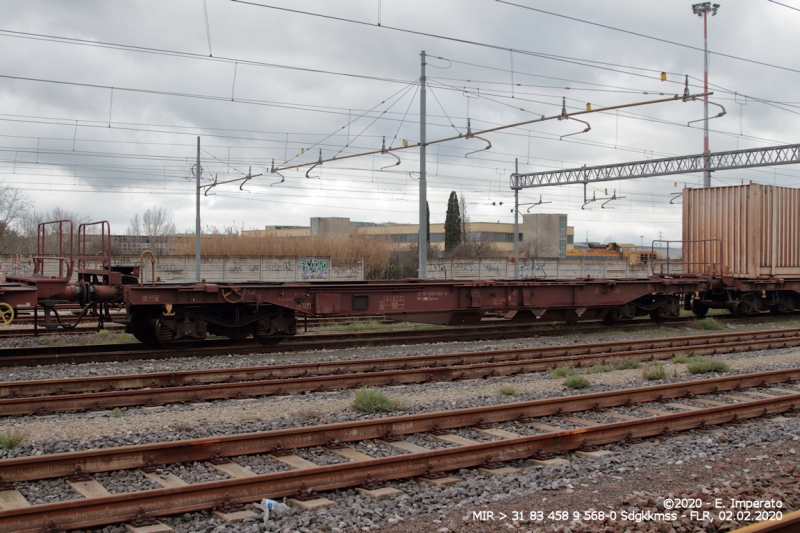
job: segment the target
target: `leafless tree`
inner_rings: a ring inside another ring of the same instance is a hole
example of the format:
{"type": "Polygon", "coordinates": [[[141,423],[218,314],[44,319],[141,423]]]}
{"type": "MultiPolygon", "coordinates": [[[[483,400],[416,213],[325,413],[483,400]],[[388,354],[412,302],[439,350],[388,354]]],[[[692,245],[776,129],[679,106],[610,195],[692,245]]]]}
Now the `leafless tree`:
{"type": "Polygon", "coordinates": [[[552,246],[548,244],[547,239],[540,235],[535,235],[522,241],[519,246],[519,254],[521,259],[534,259],[554,257],[558,256],[557,250],[552,246]]]}
{"type": "Polygon", "coordinates": [[[451,256],[455,258],[474,259],[501,258],[506,256],[493,242],[485,241],[479,238],[474,238],[468,241],[463,242],[452,251],[451,256]]]}
{"type": "Polygon", "coordinates": [[[162,207],[156,206],[147,209],[141,218],[137,212],[131,222],[126,234],[133,236],[140,236],[147,237],[147,242],[150,248],[155,252],[161,254],[170,237],[176,233],[176,227],[170,215],[162,207]]]}
{"type": "Polygon", "coordinates": [[[19,190],[4,184],[0,180],[0,245],[3,249],[8,250],[9,239],[14,240],[19,236],[20,232],[13,228],[25,215],[33,204],[27,196],[19,190]]]}

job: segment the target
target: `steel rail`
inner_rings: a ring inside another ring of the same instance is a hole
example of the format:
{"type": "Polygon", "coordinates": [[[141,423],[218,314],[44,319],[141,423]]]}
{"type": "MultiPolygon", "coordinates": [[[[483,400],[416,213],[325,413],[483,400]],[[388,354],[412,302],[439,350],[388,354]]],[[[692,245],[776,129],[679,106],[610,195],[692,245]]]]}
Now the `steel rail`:
{"type": "MultiPolygon", "coordinates": [[[[132,360],[201,357],[241,354],[294,352],[372,346],[403,344],[419,344],[435,342],[448,342],[507,339],[523,337],[543,337],[607,332],[611,330],[624,331],[685,325],[697,320],[692,317],[669,319],[657,325],[647,319],[640,319],[611,326],[588,322],[592,325],[561,327],[557,324],[516,323],[500,322],[466,328],[380,331],[345,334],[319,334],[291,337],[276,345],[261,345],[257,343],[225,340],[203,342],[198,346],[175,350],[157,348],[141,349],[141,343],[119,344],[72,345],[0,349],[0,367],[33,366],[59,364],[78,364],[90,362],[111,362],[132,360]],[[407,333],[413,337],[403,337],[407,333]]],[[[785,320],[787,316],[758,315],[757,320],[770,322],[785,320]]],[[[729,323],[747,323],[754,320],[730,317],[716,317],[729,323]]]]}
{"type": "Polygon", "coordinates": [[[742,527],[732,531],[731,533],[796,533],[800,527],[800,511],[795,511],[784,515],[780,520],[774,521],[764,521],[742,527]]]}
{"type": "MultiPolygon", "coordinates": [[[[141,343],[117,344],[76,345],[0,349],[0,367],[31,366],[58,364],[76,364],[90,362],[109,362],[130,360],[201,357],[236,354],[273,353],[402,344],[413,344],[504,339],[535,336],[555,336],[573,333],[589,333],[609,331],[610,326],[602,325],[543,329],[541,324],[518,323],[500,323],[464,328],[436,328],[420,330],[402,330],[336,334],[318,334],[285,338],[282,343],[274,345],[261,345],[252,341],[236,342],[228,340],[203,341],[200,346],[188,347],[178,350],[169,350],[161,348],[142,348],[141,343]]],[[[654,324],[648,320],[644,319],[611,327],[619,331],[653,328],[654,324]]],[[[696,320],[689,318],[668,320],[659,326],[682,325],[696,320]]]]}
{"type": "Polygon", "coordinates": [[[0,477],[6,481],[23,481],[67,476],[73,473],[77,464],[87,473],[138,468],[150,463],[159,464],[206,460],[216,456],[227,457],[271,452],[281,448],[286,450],[327,445],[332,441],[347,442],[430,431],[436,429],[450,429],[475,426],[480,423],[501,423],[523,418],[541,417],[671,399],[800,381],[800,368],[780,370],[681,382],[644,387],[438,412],[397,416],[296,428],[130,446],[4,459],[0,463],[0,477]]]}
{"type": "MultiPolygon", "coordinates": [[[[106,362],[123,360],[204,357],[219,355],[284,352],[394,344],[401,342],[405,344],[506,338],[533,335],[563,334],[566,329],[541,330],[540,324],[500,323],[465,328],[435,328],[415,330],[400,330],[331,334],[317,334],[284,338],[280,344],[262,345],[254,341],[209,340],[201,342],[199,346],[188,346],[182,349],[144,348],[142,343],[74,345],[0,349],[0,366],[32,366],[48,364],[67,364],[87,362],[106,362]]],[[[649,324],[644,321],[642,325],[638,324],[632,327],[644,327],[649,324]]]]}
{"type": "MultiPolygon", "coordinates": [[[[776,398],[765,399],[634,420],[496,441],[369,460],[190,485],[183,487],[151,490],[93,499],[76,500],[0,511],[0,533],[40,533],[52,522],[57,527],[70,529],[123,522],[131,519],[143,510],[150,516],[172,515],[220,506],[224,501],[237,502],[257,501],[265,497],[276,498],[293,495],[302,490],[311,489],[323,491],[362,485],[370,478],[384,481],[424,475],[431,471],[450,471],[478,466],[489,461],[508,461],[528,458],[541,453],[564,453],[589,445],[604,445],[632,438],[647,438],[666,434],[670,431],[683,431],[795,411],[800,398],[799,393],[776,398]]],[[[369,437],[359,436],[356,440],[369,437]]]]}
{"type": "Polygon", "coordinates": [[[760,348],[768,349],[800,346],[800,335],[790,339],[778,340],[770,339],[673,348],[647,349],[624,352],[520,360],[401,370],[394,370],[236,382],[140,389],[0,399],[0,416],[43,414],[58,412],[109,409],[119,407],[152,406],[174,403],[199,402],[228,399],[241,399],[263,396],[366,387],[401,385],[427,382],[481,379],[542,371],[558,366],[593,365],[615,360],[634,359],[640,361],[667,359],[690,350],[698,355],[717,354],[726,351],[747,351],[760,348]]]}
{"type": "MultiPolygon", "coordinates": [[[[553,366],[574,365],[586,366],[595,362],[632,358],[639,360],[664,359],[690,350],[698,355],[714,355],[751,347],[754,341],[768,341],[785,340],[786,347],[800,344],[800,328],[787,328],[779,330],[768,330],[608,342],[478,351],[441,354],[254,366],[248,367],[211,369],[59,379],[1,382],[0,387],[0,399],[108,391],[122,392],[131,389],[189,386],[247,381],[266,380],[401,370],[460,365],[524,361],[529,364],[534,360],[548,358],[538,369],[544,370],[553,366]]],[[[0,416],[4,412],[0,401],[0,416]]]]}

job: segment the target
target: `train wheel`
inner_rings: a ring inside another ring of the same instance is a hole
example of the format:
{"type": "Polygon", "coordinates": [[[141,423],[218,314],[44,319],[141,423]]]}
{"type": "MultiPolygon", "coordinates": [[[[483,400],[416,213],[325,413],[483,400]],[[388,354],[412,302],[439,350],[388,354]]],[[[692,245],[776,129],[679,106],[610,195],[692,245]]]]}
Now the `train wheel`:
{"type": "Polygon", "coordinates": [[[11,324],[13,320],[15,315],[14,310],[8,303],[0,303],[0,326],[5,326],[11,324]]]}
{"type": "Polygon", "coordinates": [[[184,337],[178,340],[174,340],[177,332],[171,328],[167,323],[163,322],[161,318],[157,318],[156,321],[156,326],[154,329],[157,339],[157,343],[166,349],[177,350],[190,348],[195,346],[203,340],[192,337],[184,337]]]}
{"type": "Polygon", "coordinates": [[[259,344],[267,346],[273,346],[278,344],[283,341],[286,337],[282,335],[271,335],[269,336],[263,336],[255,337],[255,339],[259,344]]]}
{"type": "Polygon", "coordinates": [[[697,300],[693,299],[691,303],[691,309],[694,314],[699,318],[704,318],[707,314],[709,310],[709,307],[697,300]]]}
{"type": "Polygon", "coordinates": [[[620,316],[619,310],[616,308],[611,308],[608,312],[604,318],[603,317],[603,322],[608,325],[613,325],[619,320],[620,316]]]}
{"type": "Polygon", "coordinates": [[[737,318],[746,318],[752,314],[749,306],[746,302],[741,302],[733,307],[731,310],[732,314],[737,318]]]}
{"type": "Polygon", "coordinates": [[[130,321],[130,331],[141,343],[150,346],[155,346],[159,345],[159,340],[156,334],[156,317],[148,310],[134,309],[132,313],[130,321]]]}

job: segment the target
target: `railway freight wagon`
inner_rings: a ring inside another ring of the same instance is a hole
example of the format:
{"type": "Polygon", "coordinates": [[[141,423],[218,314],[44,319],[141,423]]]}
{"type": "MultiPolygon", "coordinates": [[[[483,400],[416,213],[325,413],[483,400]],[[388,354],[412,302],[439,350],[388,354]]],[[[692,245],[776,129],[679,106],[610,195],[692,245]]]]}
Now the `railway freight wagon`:
{"type": "MultiPolygon", "coordinates": [[[[78,254],[74,255],[36,259],[41,266],[45,260],[57,261],[66,272],[57,277],[40,275],[9,277],[9,283],[0,284],[0,309],[3,317],[37,305],[45,309],[45,319],[56,302],[79,301],[84,313],[93,308],[101,319],[112,320],[108,308],[121,304],[126,308],[125,324],[141,342],[179,348],[204,339],[210,334],[238,339],[250,336],[263,343],[275,343],[296,333],[298,316],[355,316],[381,313],[397,320],[453,325],[473,325],[488,313],[514,321],[556,321],[603,320],[608,323],[648,315],[655,321],[679,315],[682,307],[701,317],[711,308],[723,308],[743,317],[763,312],[786,313],[800,310],[800,190],[751,185],[708,189],[687,189],[684,193],[684,259],[678,274],[657,264],[650,279],[499,280],[415,280],[352,282],[159,283],[143,279],[144,268],[121,271],[111,264],[110,248],[87,256],[85,225],[79,227],[78,254]],[[78,274],[78,283],[70,283],[73,266],[78,274]]],[[[103,222],[101,235],[111,235],[107,222],[103,222]]],[[[61,327],[65,325],[46,323],[46,327],[61,327]]]]}
{"type": "Polygon", "coordinates": [[[706,276],[715,281],[709,290],[700,292],[684,303],[699,316],[704,316],[709,308],[724,308],[739,316],[745,316],[767,311],[779,314],[800,310],[800,189],[754,184],[740,186],[693,189],[685,189],[683,195],[683,268],[686,273],[706,276]]]}

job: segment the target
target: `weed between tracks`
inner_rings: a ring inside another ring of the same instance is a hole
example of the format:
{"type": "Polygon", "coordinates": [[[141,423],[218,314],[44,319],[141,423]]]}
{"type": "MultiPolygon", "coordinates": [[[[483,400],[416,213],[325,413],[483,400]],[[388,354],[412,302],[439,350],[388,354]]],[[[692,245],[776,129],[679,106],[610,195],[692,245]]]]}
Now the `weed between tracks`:
{"type": "Polygon", "coordinates": [[[566,379],[563,383],[563,385],[569,388],[578,389],[583,389],[591,387],[591,382],[583,376],[573,376],[566,379]]]}
{"type": "Polygon", "coordinates": [[[622,370],[637,369],[641,367],[641,363],[637,360],[633,359],[627,359],[627,360],[614,364],[614,370],[622,370]]]}
{"type": "Polygon", "coordinates": [[[21,444],[26,439],[27,435],[24,431],[13,428],[7,429],[9,430],[0,431],[0,446],[4,449],[12,449],[21,444]]]}
{"type": "Polygon", "coordinates": [[[693,329],[708,330],[719,330],[724,328],[724,326],[718,322],[712,317],[708,317],[703,319],[695,321],[692,325],[693,329]]]}
{"type": "Polygon", "coordinates": [[[659,362],[655,361],[649,363],[643,370],[643,378],[646,380],[660,380],[665,379],[667,374],[664,365],[659,362]]]}
{"type": "Polygon", "coordinates": [[[672,358],[671,362],[677,364],[685,363],[688,361],[688,357],[685,355],[677,355],[672,358]]]}
{"type": "Polygon", "coordinates": [[[385,394],[377,390],[362,388],[357,391],[354,401],[353,407],[357,411],[369,413],[384,412],[388,412],[405,409],[406,405],[402,402],[390,398],[385,394]]]}
{"type": "Polygon", "coordinates": [[[507,385],[506,386],[502,386],[499,390],[502,395],[509,396],[513,396],[517,394],[518,394],[518,392],[513,386],[507,385]]]}
{"type": "Polygon", "coordinates": [[[565,366],[562,367],[558,367],[550,369],[550,374],[552,378],[559,378],[573,376],[577,374],[576,368],[565,366]]]}
{"type": "Polygon", "coordinates": [[[692,374],[698,374],[716,372],[722,373],[730,371],[729,365],[723,361],[707,359],[703,357],[697,356],[688,361],[687,370],[692,374]]]}
{"type": "Polygon", "coordinates": [[[614,366],[610,364],[598,364],[591,367],[587,372],[589,374],[593,374],[611,372],[615,370],[614,366]]]}
{"type": "Polygon", "coordinates": [[[137,342],[137,339],[131,334],[120,331],[111,331],[103,329],[95,332],[72,336],[68,340],[60,335],[51,335],[43,337],[45,343],[50,346],[73,345],[115,344],[125,344],[137,342]]]}

